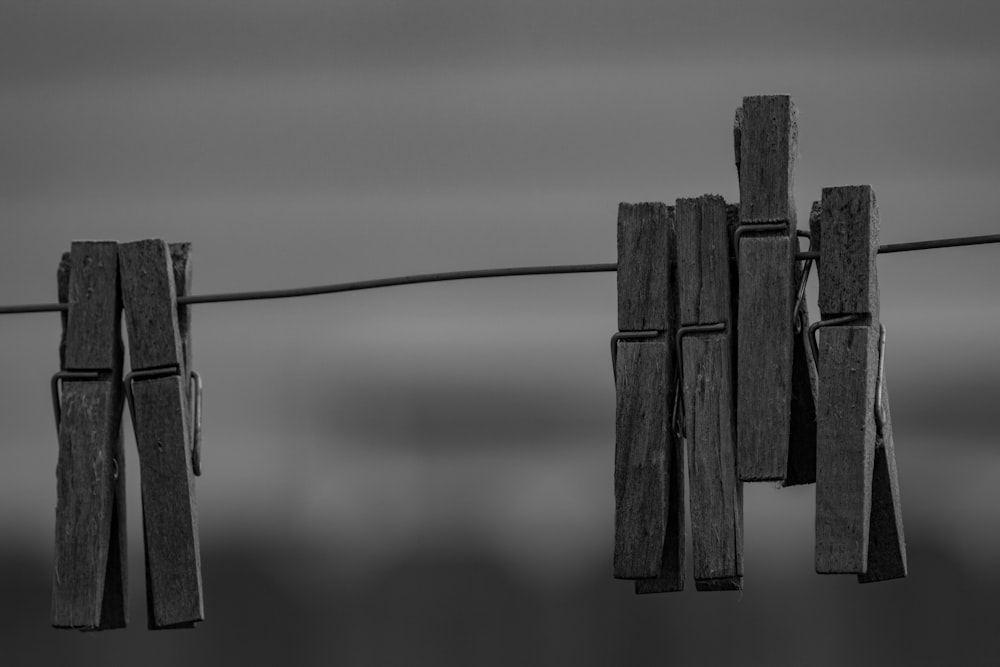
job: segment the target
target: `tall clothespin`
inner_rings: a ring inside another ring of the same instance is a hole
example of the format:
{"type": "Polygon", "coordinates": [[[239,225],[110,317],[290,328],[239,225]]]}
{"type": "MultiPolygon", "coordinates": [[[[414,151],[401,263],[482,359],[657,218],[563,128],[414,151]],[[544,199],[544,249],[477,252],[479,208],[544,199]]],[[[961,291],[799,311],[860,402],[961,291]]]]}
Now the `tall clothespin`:
{"type": "Polygon", "coordinates": [[[794,257],[796,249],[796,215],[793,192],[797,131],[795,106],[787,95],[744,97],[743,106],[737,110],[734,135],[738,146],[737,166],[740,188],[740,224],[733,236],[738,266],[737,434],[739,477],[745,481],[785,480],[788,475],[793,356],[793,309],[797,303],[794,257]]]}
{"type": "Polygon", "coordinates": [[[678,265],[679,327],[677,334],[678,365],[682,372],[682,390],[687,444],[691,523],[695,582],[697,590],[738,590],[742,588],[743,562],[742,484],[737,476],[733,387],[733,355],[729,249],[730,241],[726,202],[720,197],[707,195],[696,199],[678,199],[676,206],[676,226],[678,265]]]}
{"type": "Polygon", "coordinates": [[[896,468],[884,368],[885,328],[879,322],[879,297],[876,267],[879,230],[878,206],[871,186],[824,187],[820,220],[820,265],[819,306],[823,319],[810,327],[812,337],[822,328],[817,348],[821,388],[818,415],[817,483],[816,496],[816,570],[820,573],[857,573],[862,583],[906,576],[907,569],[896,468]]]}
{"type": "Polygon", "coordinates": [[[611,341],[616,384],[615,514],[614,577],[634,580],[637,594],[682,590],[684,578],[684,497],[683,450],[669,422],[674,398],[675,361],[673,340],[676,328],[676,263],[673,210],[661,203],[620,204],[618,216],[618,332],[611,341]]]}
{"type": "Polygon", "coordinates": [[[128,330],[132,371],[125,381],[139,454],[146,561],[148,623],[151,629],[191,627],[204,617],[192,450],[196,420],[188,400],[188,362],[180,335],[174,270],[167,244],[160,240],[146,240],[119,245],[123,300],[128,330]]]}
{"type": "Polygon", "coordinates": [[[54,627],[102,630],[127,626],[127,550],[125,504],[125,468],[121,437],[123,348],[120,325],[122,304],[119,286],[117,242],[74,242],[59,268],[59,298],[68,304],[60,350],[61,370],[52,379],[53,401],[59,440],[57,478],[56,534],[51,623],[54,627]]]}

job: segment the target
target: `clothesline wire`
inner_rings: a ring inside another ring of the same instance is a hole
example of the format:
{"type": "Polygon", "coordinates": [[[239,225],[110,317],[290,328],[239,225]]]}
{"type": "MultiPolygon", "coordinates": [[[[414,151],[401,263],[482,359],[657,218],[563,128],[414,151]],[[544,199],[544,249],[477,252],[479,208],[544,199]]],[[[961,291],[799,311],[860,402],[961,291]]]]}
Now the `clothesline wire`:
{"type": "MultiPolygon", "coordinates": [[[[484,278],[543,275],[617,272],[617,263],[582,264],[533,266],[429,273],[295,288],[180,296],[177,303],[182,305],[276,299],[329,294],[405,285],[484,278]]],[[[932,249],[1000,243],[1000,234],[930,240],[882,245],[878,250],[879,254],[893,253],[932,249]]],[[[0,306],[0,315],[11,314],[67,311],[67,303],[47,303],[0,306]]],[[[819,259],[819,252],[799,252],[795,255],[798,260],[819,259]]]]}

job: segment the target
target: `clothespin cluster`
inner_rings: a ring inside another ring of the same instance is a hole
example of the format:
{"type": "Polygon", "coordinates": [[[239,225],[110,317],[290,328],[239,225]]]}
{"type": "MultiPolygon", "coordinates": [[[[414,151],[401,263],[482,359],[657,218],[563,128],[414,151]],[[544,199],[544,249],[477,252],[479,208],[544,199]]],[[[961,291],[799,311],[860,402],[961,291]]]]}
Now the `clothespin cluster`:
{"type": "Polygon", "coordinates": [[[190,627],[203,619],[201,570],[193,475],[200,474],[200,380],[191,368],[190,319],[187,306],[178,307],[177,297],[190,291],[190,245],[151,240],[120,244],[113,242],[74,242],[59,267],[59,298],[69,306],[63,319],[63,342],[60,348],[61,369],[53,378],[53,396],[59,442],[55,556],[53,577],[52,626],[93,631],[125,627],[128,619],[125,466],[121,429],[122,410],[127,396],[139,454],[145,553],[148,623],[150,629],[190,627]],[[122,309],[128,329],[131,372],[123,379],[122,309]]]}
{"type": "Polygon", "coordinates": [[[816,483],[816,571],[822,573],[855,573],[863,583],[906,576],[906,560],[884,366],[885,330],[879,323],[877,275],[878,211],[870,186],[826,188],[810,215],[810,232],[797,230],[793,190],[797,132],[795,107],[787,96],[748,97],[737,111],[734,134],[741,203],[730,206],[718,195],[677,200],[674,207],[660,203],[620,204],[618,218],[618,332],[612,338],[616,407],[614,577],[635,580],[636,593],[682,591],[685,577],[685,515],[689,514],[695,585],[698,590],[741,590],[743,567],[742,482],[779,481],[783,486],[816,483]],[[804,297],[812,260],[797,261],[798,236],[810,237],[810,252],[819,252],[819,322],[810,325],[804,297]]]}

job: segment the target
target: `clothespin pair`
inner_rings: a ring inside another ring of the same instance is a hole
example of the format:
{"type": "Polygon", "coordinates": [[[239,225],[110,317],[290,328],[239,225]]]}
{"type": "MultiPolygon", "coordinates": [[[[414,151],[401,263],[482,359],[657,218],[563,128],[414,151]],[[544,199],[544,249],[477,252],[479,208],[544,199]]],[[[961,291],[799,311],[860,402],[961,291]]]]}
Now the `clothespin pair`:
{"type": "Polygon", "coordinates": [[[824,188],[813,240],[820,253],[819,307],[823,319],[809,327],[818,359],[821,392],[818,409],[818,435],[816,509],[816,570],[820,573],[856,573],[862,584],[907,576],[907,566],[885,370],[885,327],[880,324],[876,256],[878,250],[879,218],[875,194],[870,186],[824,188]]]}
{"type": "Polygon", "coordinates": [[[620,205],[618,222],[619,256],[618,270],[619,331],[612,339],[617,401],[615,496],[616,502],[614,576],[635,580],[636,593],[682,591],[684,582],[685,504],[690,503],[695,584],[698,590],[734,590],[742,587],[742,488],[737,476],[732,402],[733,376],[732,308],[730,294],[730,224],[724,200],[707,195],[698,199],[680,199],[675,208],[659,204],[620,205]],[[686,435],[690,499],[686,498],[683,431],[686,435]],[[685,421],[683,429],[675,428],[675,421],[685,421]]]}
{"type": "Polygon", "coordinates": [[[59,439],[58,489],[52,623],[56,627],[96,630],[124,627],[127,623],[127,542],[125,532],[124,459],[121,442],[121,419],[124,397],[128,397],[139,452],[146,565],[148,620],[150,629],[189,627],[204,618],[193,478],[201,464],[196,435],[200,429],[200,380],[190,385],[189,317],[184,307],[178,312],[177,295],[190,289],[189,245],[172,245],[173,260],[163,240],[120,244],[113,242],[75,242],[60,267],[60,299],[67,301],[61,369],[53,378],[53,395],[59,439]],[[124,305],[129,336],[132,371],[122,382],[121,313],[124,305]]]}

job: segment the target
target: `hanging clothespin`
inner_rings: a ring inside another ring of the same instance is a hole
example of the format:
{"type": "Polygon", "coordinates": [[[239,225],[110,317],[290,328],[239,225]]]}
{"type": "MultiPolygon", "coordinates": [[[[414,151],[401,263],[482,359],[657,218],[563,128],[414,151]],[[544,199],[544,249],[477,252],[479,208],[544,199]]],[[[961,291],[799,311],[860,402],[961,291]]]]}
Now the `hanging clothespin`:
{"type": "Polygon", "coordinates": [[[795,263],[798,236],[808,237],[810,233],[797,230],[793,188],[795,160],[797,156],[797,126],[795,106],[787,95],[746,97],[743,106],[737,109],[734,127],[734,144],[741,197],[740,223],[733,236],[738,269],[737,432],[740,478],[745,481],[778,480],[785,486],[815,481],[815,448],[817,373],[808,346],[808,316],[804,296],[811,263],[795,263]]]}
{"type": "Polygon", "coordinates": [[[730,235],[725,201],[720,197],[707,195],[696,199],[678,199],[676,205],[679,319],[676,342],[682,380],[681,387],[687,446],[691,525],[695,581],[697,590],[740,590],[742,586],[743,560],[742,484],[737,475],[733,386],[732,304],[730,294],[730,235]]]}
{"type": "Polygon", "coordinates": [[[819,306],[823,319],[810,327],[819,364],[821,389],[818,414],[817,486],[816,493],[816,570],[820,573],[857,573],[862,583],[906,576],[907,569],[896,468],[884,368],[885,329],[879,320],[879,297],[876,266],[879,231],[878,207],[871,186],[849,186],[823,189],[819,239],[820,265],[819,306]],[[822,328],[818,345],[815,335],[822,328]]]}
{"type": "Polygon", "coordinates": [[[684,578],[684,497],[683,450],[669,423],[674,396],[675,363],[673,342],[676,326],[676,263],[673,210],[662,203],[620,204],[618,216],[618,332],[611,338],[612,357],[616,383],[615,517],[614,577],[634,580],[637,594],[682,590],[684,578]]]}
{"type": "Polygon", "coordinates": [[[746,97],[736,115],[735,136],[739,145],[738,170],[740,190],[740,224],[733,236],[738,268],[737,432],[739,476],[744,481],[784,480],[787,476],[792,374],[793,320],[796,281],[793,266],[796,247],[796,218],[793,190],[797,132],[795,107],[787,95],[746,97]]]}
{"type": "Polygon", "coordinates": [[[124,460],[121,436],[123,346],[121,336],[121,297],[119,288],[117,242],[74,242],[59,267],[59,300],[68,303],[60,349],[61,369],[52,379],[53,402],[59,441],[57,476],[56,534],[51,623],[54,627],[101,630],[127,626],[127,555],[124,460]]]}
{"type": "Polygon", "coordinates": [[[124,379],[139,453],[146,561],[148,623],[151,629],[190,627],[204,618],[197,516],[194,492],[193,443],[196,419],[188,398],[188,360],[180,337],[175,276],[167,244],[159,239],[120,244],[119,253],[123,296],[132,372],[124,379]]]}

